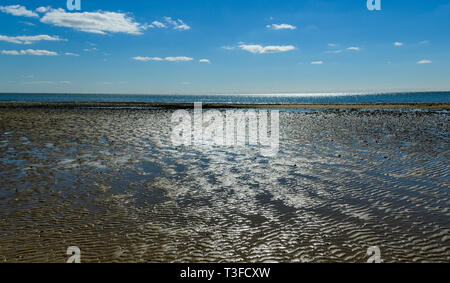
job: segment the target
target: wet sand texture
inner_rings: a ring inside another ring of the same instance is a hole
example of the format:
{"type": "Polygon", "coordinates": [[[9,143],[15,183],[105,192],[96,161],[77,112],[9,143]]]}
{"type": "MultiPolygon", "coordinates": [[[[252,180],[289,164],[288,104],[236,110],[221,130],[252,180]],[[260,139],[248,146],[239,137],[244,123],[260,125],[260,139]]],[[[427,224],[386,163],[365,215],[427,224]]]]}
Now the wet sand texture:
{"type": "Polygon", "coordinates": [[[44,109],[16,109],[2,108],[0,115],[0,262],[65,262],[67,246],[79,246],[83,262],[366,262],[368,246],[379,246],[384,262],[450,262],[450,225],[449,116],[447,112],[350,111],[300,112],[280,112],[280,151],[276,158],[267,158],[260,155],[259,147],[173,147],[170,142],[172,110],[44,109]]]}

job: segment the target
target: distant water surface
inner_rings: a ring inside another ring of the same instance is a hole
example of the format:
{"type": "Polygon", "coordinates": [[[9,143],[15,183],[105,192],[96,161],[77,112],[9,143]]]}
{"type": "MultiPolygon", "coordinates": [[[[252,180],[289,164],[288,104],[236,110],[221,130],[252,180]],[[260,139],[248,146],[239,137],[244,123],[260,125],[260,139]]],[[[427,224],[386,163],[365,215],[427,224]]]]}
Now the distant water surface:
{"type": "Polygon", "coordinates": [[[337,104],[360,103],[364,104],[381,103],[450,103],[450,92],[416,92],[414,93],[362,94],[336,93],[291,94],[281,94],[247,95],[243,94],[239,95],[146,95],[92,94],[50,94],[46,93],[38,94],[0,94],[0,101],[42,102],[145,102],[168,103],[191,103],[195,102],[212,103],[258,104],[301,104],[305,103],[310,104],[337,104]]]}

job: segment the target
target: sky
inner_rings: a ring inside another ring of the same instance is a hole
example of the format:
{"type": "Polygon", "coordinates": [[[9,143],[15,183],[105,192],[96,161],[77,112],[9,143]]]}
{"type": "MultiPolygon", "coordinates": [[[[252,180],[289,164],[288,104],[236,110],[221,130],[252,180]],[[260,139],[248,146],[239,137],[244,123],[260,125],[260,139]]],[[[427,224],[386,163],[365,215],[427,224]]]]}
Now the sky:
{"type": "Polygon", "coordinates": [[[82,10],[70,10],[66,0],[0,0],[0,92],[164,94],[238,94],[336,92],[381,92],[450,90],[450,1],[436,0],[419,1],[393,0],[380,0],[382,10],[368,10],[366,0],[303,0],[182,0],[110,1],[80,0],[82,10]]]}

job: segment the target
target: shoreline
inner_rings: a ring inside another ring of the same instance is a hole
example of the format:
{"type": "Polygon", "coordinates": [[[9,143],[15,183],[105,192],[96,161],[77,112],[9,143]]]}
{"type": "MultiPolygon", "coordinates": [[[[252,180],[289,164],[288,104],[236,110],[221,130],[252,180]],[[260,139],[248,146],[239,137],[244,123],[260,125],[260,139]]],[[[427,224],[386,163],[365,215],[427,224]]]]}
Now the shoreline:
{"type": "MultiPolygon", "coordinates": [[[[306,109],[328,110],[329,109],[366,109],[385,110],[398,109],[411,110],[415,109],[428,110],[450,110],[450,103],[400,103],[396,104],[392,103],[357,104],[257,104],[215,103],[205,103],[201,106],[205,109],[281,109],[285,110],[306,109]]],[[[9,109],[22,108],[29,109],[34,108],[66,109],[89,108],[151,108],[174,109],[187,109],[195,107],[193,103],[182,103],[138,102],[21,102],[13,101],[9,102],[3,101],[0,104],[0,109],[9,109]]]]}

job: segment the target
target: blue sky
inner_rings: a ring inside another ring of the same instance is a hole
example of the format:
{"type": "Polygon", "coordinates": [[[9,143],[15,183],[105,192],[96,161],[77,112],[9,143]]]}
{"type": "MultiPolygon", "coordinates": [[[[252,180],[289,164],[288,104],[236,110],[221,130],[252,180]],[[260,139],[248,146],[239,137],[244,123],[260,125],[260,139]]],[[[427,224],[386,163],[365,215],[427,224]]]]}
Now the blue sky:
{"type": "Polygon", "coordinates": [[[81,0],[81,11],[69,11],[65,0],[29,0],[25,1],[1,0],[0,8],[0,92],[124,93],[147,94],[283,93],[450,90],[450,2],[439,0],[418,1],[394,0],[381,0],[381,11],[368,11],[365,0],[313,1],[252,0],[164,1],[109,1],[81,0]]]}

